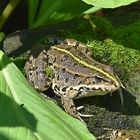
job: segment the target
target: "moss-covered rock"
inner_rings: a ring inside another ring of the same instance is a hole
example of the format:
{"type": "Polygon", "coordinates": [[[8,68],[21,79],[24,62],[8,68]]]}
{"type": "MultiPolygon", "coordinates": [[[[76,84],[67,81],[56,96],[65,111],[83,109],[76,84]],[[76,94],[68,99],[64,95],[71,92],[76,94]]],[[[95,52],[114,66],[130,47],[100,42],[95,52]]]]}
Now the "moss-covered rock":
{"type": "Polygon", "coordinates": [[[113,66],[114,70],[121,76],[124,81],[128,80],[132,74],[134,74],[139,67],[140,65],[140,53],[139,51],[132,48],[127,48],[122,45],[120,45],[114,42],[110,39],[105,39],[107,40],[100,42],[102,41],[91,41],[88,46],[93,48],[93,54],[94,59],[101,61],[103,63],[109,64],[113,66]]]}

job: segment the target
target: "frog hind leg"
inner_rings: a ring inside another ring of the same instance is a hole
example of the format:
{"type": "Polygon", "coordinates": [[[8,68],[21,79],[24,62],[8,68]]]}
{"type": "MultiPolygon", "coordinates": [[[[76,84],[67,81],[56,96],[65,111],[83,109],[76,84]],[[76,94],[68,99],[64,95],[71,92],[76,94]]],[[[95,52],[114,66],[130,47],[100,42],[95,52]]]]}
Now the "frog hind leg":
{"type": "Polygon", "coordinates": [[[83,120],[78,113],[78,111],[74,103],[72,98],[66,95],[62,95],[61,97],[61,101],[64,108],[67,113],[76,118],[83,122],[85,122],[83,120]]]}
{"type": "Polygon", "coordinates": [[[61,101],[64,108],[67,113],[74,117],[78,119],[82,122],[84,123],[83,119],[80,117],[90,117],[93,115],[85,115],[78,112],[79,108],[78,110],[73,101],[74,96],[75,98],[78,93],[78,91],[74,90],[69,90],[67,93],[62,95],[61,97],[61,101]]]}
{"type": "Polygon", "coordinates": [[[39,44],[37,44],[32,48],[31,55],[30,54],[29,58],[25,64],[24,70],[25,69],[26,76],[30,84],[37,90],[42,92],[46,91],[49,87],[51,83],[51,77],[49,77],[46,75],[45,68],[46,68],[48,64],[47,63],[47,54],[46,50],[45,50],[43,45],[39,44]]]}

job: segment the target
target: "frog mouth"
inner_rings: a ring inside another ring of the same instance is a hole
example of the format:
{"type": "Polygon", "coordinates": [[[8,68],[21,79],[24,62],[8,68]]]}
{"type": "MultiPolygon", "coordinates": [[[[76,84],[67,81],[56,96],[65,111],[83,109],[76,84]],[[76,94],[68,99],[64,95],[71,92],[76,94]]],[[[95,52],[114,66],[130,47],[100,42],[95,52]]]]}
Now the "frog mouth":
{"type": "Polygon", "coordinates": [[[119,88],[114,85],[109,85],[101,84],[97,84],[95,85],[85,85],[75,86],[74,90],[75,89],[81,91],[86,91],[84,92],[90,91],[95,92],[96,91],[109,92],[113,92],[119,88]]]}
{"type": "Polygon", "coordinates": [[[108,93],[111,93],[117,90],[119,91],[120,99],[121,99],[121,103],[123,106],[123,97],[122,90],[121,86],[122,88],[121,83],[119,87],[117,87],[114,85],[108,85],[100,84],[98,85],[87,85],[89,86],[85,85],[80,85],[80,87],[78,86],[79,87],[75,86],[76,91],[77,90],[80,91],[79,97],[76,98],[80,98],[82,97],[86,96],[84,97],[93,96],[100,95],[104,95],[108,93]]]}
{"type": "MultiPolygon", "coordinates": [[[[123,104],[124,100],[123,102],[123,97],[122,88],[124,88],[124,87],[120,82],[120,86],[119,87],[113,86],[115,85],[106,86],[100,87],[102,86],[97,87],[96,85],[96,89],[95,87],[96,91],[95,90],[96,94],[99,93],[98,95],[104,95],[110,92],[111,93],[117,90],[118,90],[121,102],[122,106],[123,104]]],[[[95,88],[93,88],[92,93],[94,89],[95,88]]],[[[90,90],[90,92],[91,92],[91,91],[90,90]]]]}

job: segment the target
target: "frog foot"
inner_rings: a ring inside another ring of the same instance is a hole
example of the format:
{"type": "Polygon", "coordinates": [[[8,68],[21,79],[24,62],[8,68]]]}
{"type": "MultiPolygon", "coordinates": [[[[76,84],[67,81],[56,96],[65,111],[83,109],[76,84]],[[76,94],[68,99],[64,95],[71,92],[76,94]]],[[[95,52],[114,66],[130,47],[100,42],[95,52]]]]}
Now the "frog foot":
{"type": "MultiPolygon", "coordinates": [[[[78,113],[80,117],[92,117],[93,115],[81,114],[79,111],[78,113]]],[[[84,106],[79,106],[78,108],[77,106],[77,111],[78,111],[84,108],[84,106]]]]}
{"type": "Polygon", "coordinates": [[[94,115],[82,114],[78,112],[79,116],[82,117],[88,117],[88,118],[93,116],[94,115]]]}

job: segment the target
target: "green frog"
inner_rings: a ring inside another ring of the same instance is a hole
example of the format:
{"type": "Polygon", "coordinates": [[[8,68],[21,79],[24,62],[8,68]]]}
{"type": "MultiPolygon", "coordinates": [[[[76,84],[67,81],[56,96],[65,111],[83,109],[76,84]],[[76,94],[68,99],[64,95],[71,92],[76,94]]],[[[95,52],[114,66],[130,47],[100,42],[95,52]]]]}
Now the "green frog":
{"type": "MultiPolygon", "coordinates": [[[[41,45],[34,47],[32,51],[30,56],[25,65],[25,72],[28,80],[33,87],[38,90],[42,92],[46,91],[50,86],[51,86],[55,94],[61,97],[61,101],[65,111],[74,117],[77,118],[83,122],[81,117],[85,117],[90,115],[85,115],[80,113],[76,107],[73,101],[74,99],[91,96],[100,95],[104,95],[111,92],[112,94],[115,90],[119,90],[121,86],[120,81],[114,73],[111,67],[100,63],[96,61],[91,58],[92,50],[84,44],[73,39],[66,39],[63,41],[59,41],[59,43],[52,45],[48,51],[46,51],[45,46],[41,45]]],[[[121,97],[122,99],[122,94],[121,97]]]]}

